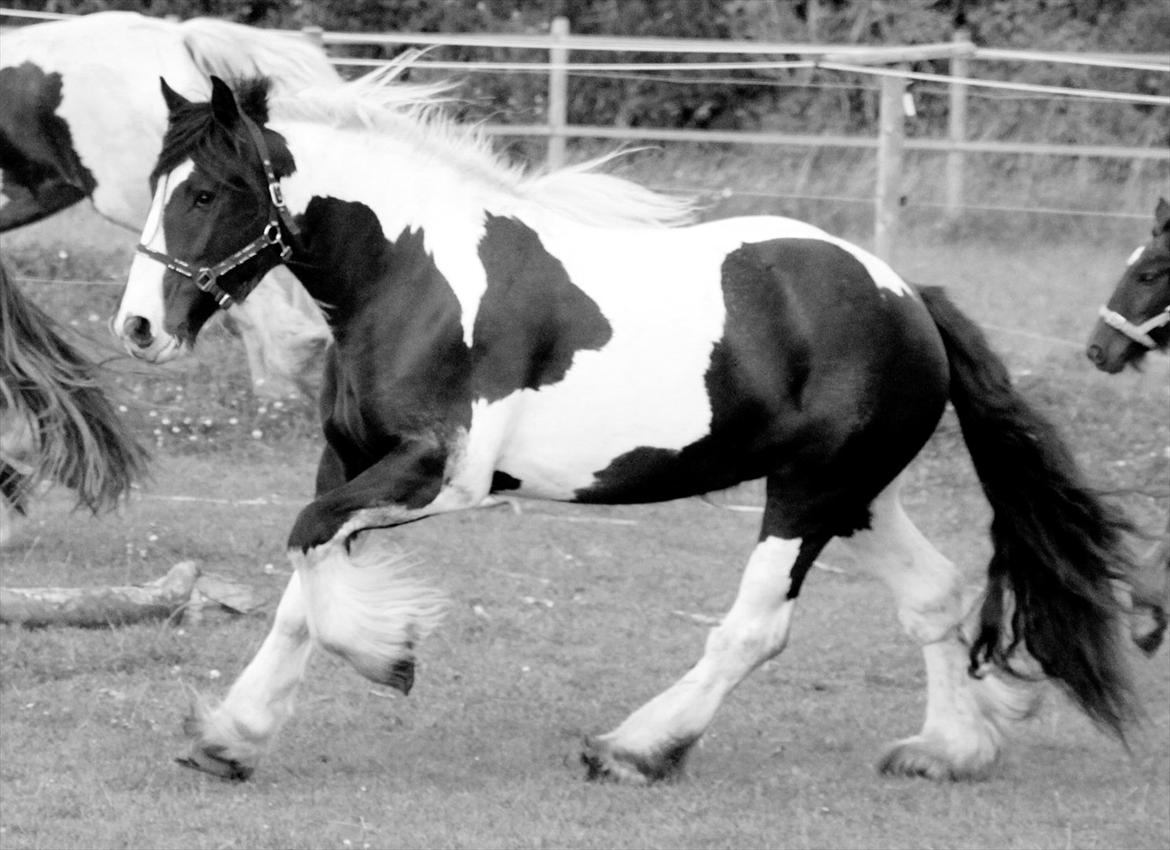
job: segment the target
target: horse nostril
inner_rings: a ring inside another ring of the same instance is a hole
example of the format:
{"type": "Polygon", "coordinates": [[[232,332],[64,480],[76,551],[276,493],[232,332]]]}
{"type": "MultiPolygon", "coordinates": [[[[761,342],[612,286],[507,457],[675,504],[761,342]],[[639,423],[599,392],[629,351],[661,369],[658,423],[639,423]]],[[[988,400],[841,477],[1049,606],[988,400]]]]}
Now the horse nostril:
{"type": "Polygon", "coordinates": [[[1098,345],[1090,345],[1086,351],[1086,356],[1095,364],[1103,363],[1104,355],[1103,349],[1098,345]]]}
{"type": "Polygon", "coordinates": [[[123,324],[122,333],[123,337],[128,339],[140,348],[147,348],[153,340],[149,320],[139,316],[129,316],[123,324]]]}

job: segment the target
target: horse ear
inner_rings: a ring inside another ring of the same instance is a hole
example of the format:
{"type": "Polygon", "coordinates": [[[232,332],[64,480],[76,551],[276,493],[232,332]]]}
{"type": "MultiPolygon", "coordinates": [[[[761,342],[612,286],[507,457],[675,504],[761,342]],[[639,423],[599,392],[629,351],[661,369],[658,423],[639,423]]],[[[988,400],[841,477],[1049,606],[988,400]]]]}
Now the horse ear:
{"type": "Polygon", "coordinates": [[[164,77],[159,78],[162,94],[167,106],[168,112],[172,113],[181,107],[187,105],[189,101],[170,87],[164,77]]]}
{"type": "Polygon", "coordinates": [[[232,90],[221,78],[213,75],[210,78],[212,86],[211,104],[213,115],[219,123],[227,127],[235,126],[239,119],[239,108],[232,90]]]}
{"type": "Polygon", "coordinates": [[[1154,235],[1159,235],[1170,230],[1170,204],[1163,198],[1159,198],[1155,213],[1155,224],[1154,235]]]}

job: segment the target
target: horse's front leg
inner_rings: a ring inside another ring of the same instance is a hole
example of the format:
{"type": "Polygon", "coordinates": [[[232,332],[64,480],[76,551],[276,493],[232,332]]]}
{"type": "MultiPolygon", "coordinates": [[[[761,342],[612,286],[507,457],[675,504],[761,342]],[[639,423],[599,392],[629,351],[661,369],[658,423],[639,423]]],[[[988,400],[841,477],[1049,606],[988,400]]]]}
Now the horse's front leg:
{"type": "Polygon", "coordinates": [[[470,477],[446,466],[446,453],[429,440],[403,440],[397,450],[350,480],[324,492],[300,513],[289,538],[289,556],[305,587],[309,630],[317,644],[348,661],[367,679],[408,692],[413,682],[414,644],[437,624],[446,599],[414,577],[401,552],[386,547],[384,534],[360,533],[370,529],[390,527],[435,514],[477,506],[486,494],[490,476],[476,476],[476,484],[467,483],[470,477]]]}
{"type": "MultiPolygon", "coordinates": [[[[403,440],[399,449],[345,483],[323,491],[299,515],[289,539],[289,557],[295,572],[278,608],[273,627],[259,651],[233,685],[223,703],[214,708],[198,707],[186,726],[196,743],[182,763],[236,781],[248,778],[282,722],[291,714],[295,688],[301,679],[313,642],[348,660],[364,677],[407,693],[413,684],[414,644],[437,624],[446,599],[413,577],[401,554],[384,546],[385,535],[358,534],[367,529],[397,525],[432,514],[478,505],[486,493],[490,475],[476,486],[465,484],[469,477],[453,475],[444,462],[445,455],[429,440],[403,440]]],[[[336,458],[327,452],[322,475],[329,484],[335,479],[327,462],[336,458]]]]}
{"type": "Polygon", "coordinates": [[[183,727],[194,740],[189,756],[177,760],[182,764],[232,780],[247,779],[280,726],[292,713],[296,688],[303,676],[312,646],[306,610],[304,586],[299,572],[293,575],[278,606],[272,627],[256,655],[234,683],[222,703],[213,708],[198,702],[183,727]]]}

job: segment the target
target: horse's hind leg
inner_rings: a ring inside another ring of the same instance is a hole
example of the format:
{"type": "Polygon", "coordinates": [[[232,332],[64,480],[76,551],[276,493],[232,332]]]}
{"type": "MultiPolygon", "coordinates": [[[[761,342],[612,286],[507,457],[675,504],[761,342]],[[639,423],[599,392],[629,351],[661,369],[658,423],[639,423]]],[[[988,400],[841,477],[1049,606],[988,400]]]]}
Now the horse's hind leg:
{"type": "Polygon", "coordinates": [[[985,776],[1000,755],[1003,721],[1026,716],[1032,707],[1029,694],[989,675],[978,679],[969,675],[968,647],[961,630],[967,608],[961,574],[957,567],[936,550],[907,517],[898,498],[899,481],[895,481],[871,505],[871,527],[843,540],[859,562],[883,580],[894,593],[900,621],[905,631],[922,646],[927,674],[927,700],[924,725],[920,733],[891,745],[878,764],[882,773],[921,776],[937,780],[976,779],[985,776]]]}
{"type": "Polygon", "coordinates": [[[588,739],[582,757],[591,779],[606,779],[639,784],[674,778],[681,771],[686,755],[711,722],[724,697],[755,668],[784,649],[800,580],[828,540],[785,539],[766,535],[769,524],[765,513],[765,536],[755,548],[744,573],[735,602],[721,623],[709,633],[703,658],[676,683],[631,714],[614,732],[588,739]]]}

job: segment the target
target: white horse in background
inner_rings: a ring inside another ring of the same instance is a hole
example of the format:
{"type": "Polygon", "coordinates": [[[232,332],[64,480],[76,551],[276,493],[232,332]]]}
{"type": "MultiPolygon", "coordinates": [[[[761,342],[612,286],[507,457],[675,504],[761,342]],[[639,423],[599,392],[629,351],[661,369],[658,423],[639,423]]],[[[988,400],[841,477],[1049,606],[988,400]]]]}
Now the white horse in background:
{"type": "MultiPolygon", "coordinates": [[[[161,76],[187,97],[206,99],[210,92],[209,75],[231,78],[260,73],[271,78],[276,89],[287,93],[341,81],[322,50],[307,38],[214,19],[195,19],[179,22],[129,12],[110,11],[7,30],[0,37],[0,233],[36,221],[89,197],[98,214],[138,235],[152,199],[148,176],[161,146],[168,115],[158,89],[161,76]]],[[[298,389],[307,393],[316,379],[318,360],[329,334],[318,309],[289,274],[279,268],[264,280],[250,299],[228,313],[229,328],[238,329],[246,348],[255,391],[266,396],[285,396],[298,389]]]]}

